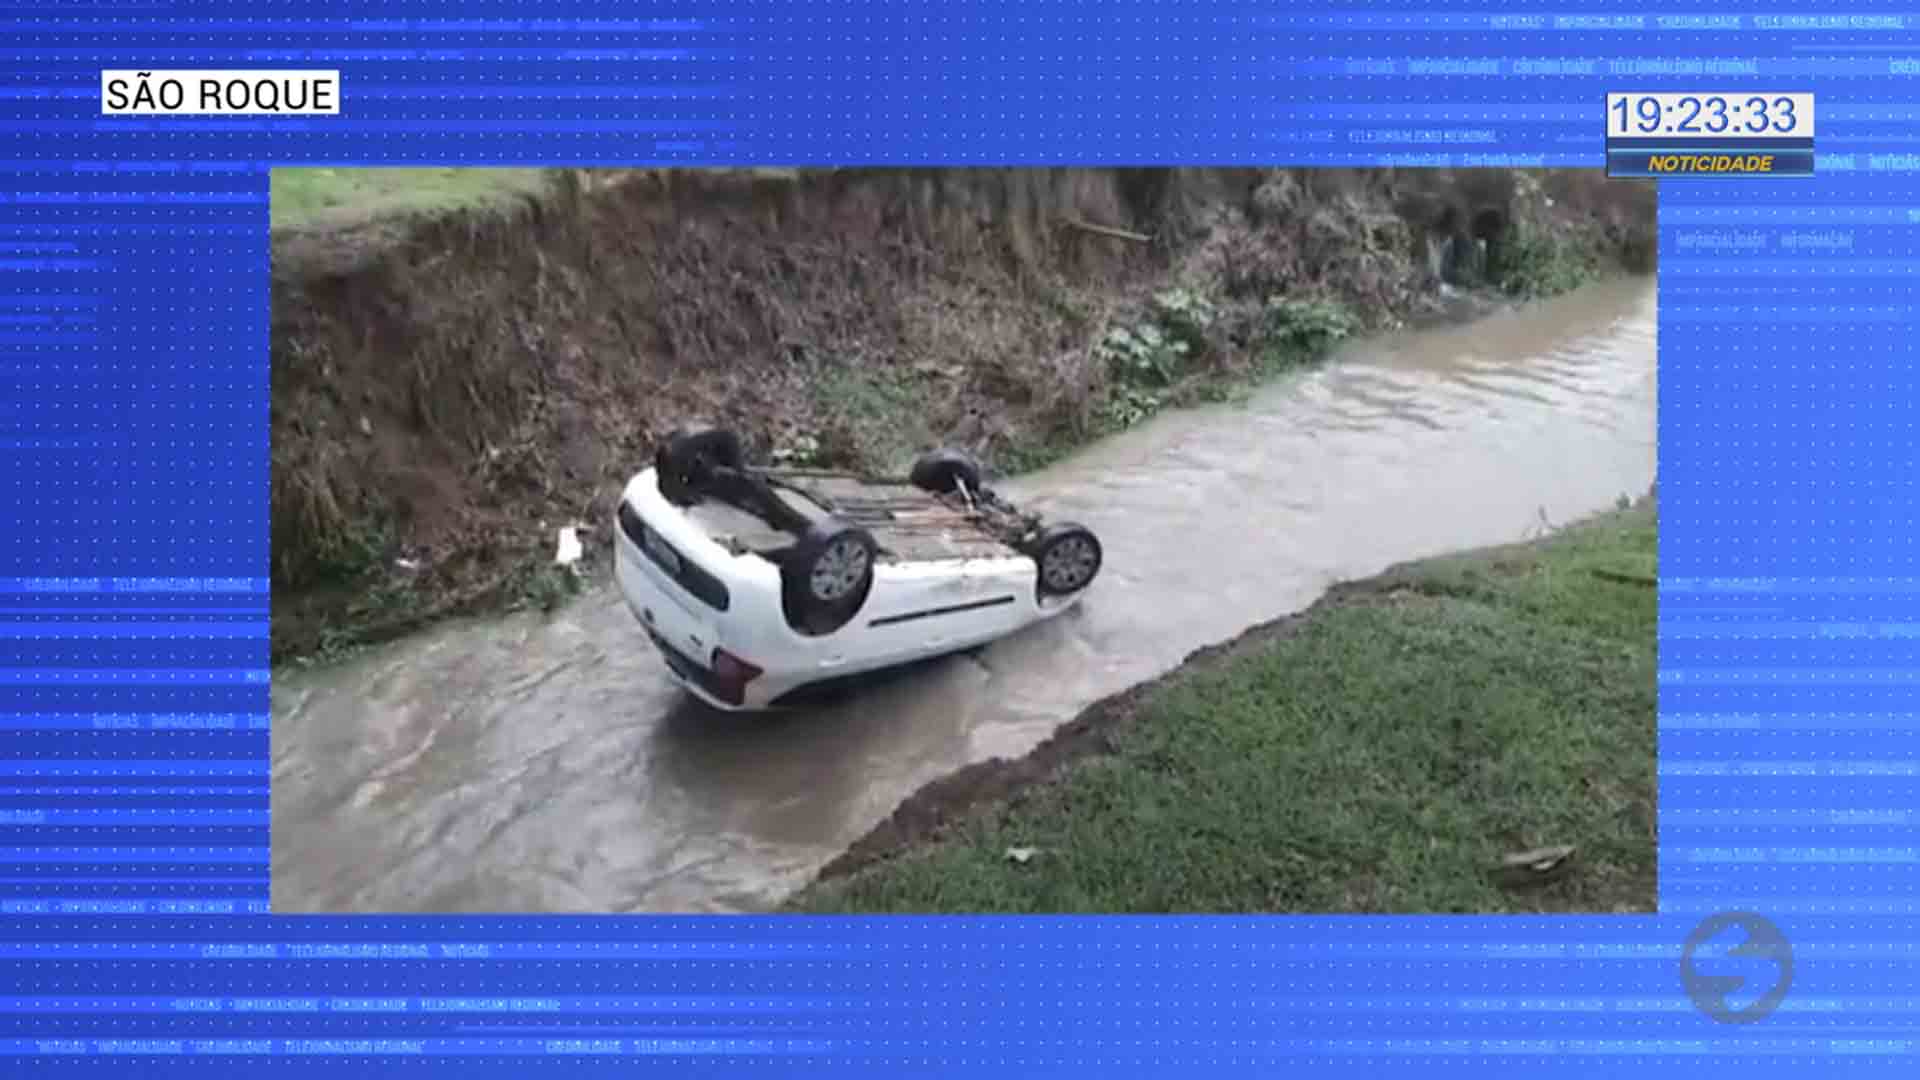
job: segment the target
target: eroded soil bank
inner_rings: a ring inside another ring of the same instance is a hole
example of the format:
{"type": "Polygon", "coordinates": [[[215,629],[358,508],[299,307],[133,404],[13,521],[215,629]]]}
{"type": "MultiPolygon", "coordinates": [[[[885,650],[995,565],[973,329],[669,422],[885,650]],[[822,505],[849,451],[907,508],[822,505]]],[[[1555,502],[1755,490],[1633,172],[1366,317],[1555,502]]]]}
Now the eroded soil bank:
{"type": "Polygon", "coordinates": [[[582,522],[590,562],[605,555],[604,523],[621,484],[665,431],[694,420],[729,424],[764,452],[833,464],[887,468],[930,443],[966,445],[1001,470],[1020,471],[1171,406],[1216,398],[1271,372],[1312,360],[1343,338],[1392,327],[1431,311],[1440,279],[1526,296],[1558,292],[1611,268],[1652,268],[1652,187],[1604,180],[1596,171],[967,169],[817,172],[774,178],[694,171],[605,175],[557,172],[547,192],[476,210],[360,220],[334,213],[324,225],[274,235],[272,412],[273,650],[277,661],[393,636],[446,615],[555,600],[569,579],[550,570],[556,528],[582,522]]]}

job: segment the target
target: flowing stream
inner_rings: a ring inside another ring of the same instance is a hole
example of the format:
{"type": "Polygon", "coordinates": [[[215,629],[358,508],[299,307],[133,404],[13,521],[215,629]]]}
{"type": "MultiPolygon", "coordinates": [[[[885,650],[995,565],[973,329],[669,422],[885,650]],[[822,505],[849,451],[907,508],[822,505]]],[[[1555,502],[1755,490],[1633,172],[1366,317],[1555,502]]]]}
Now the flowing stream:
{"type": "Polygon", "coordinates": [[[1460,326],[1415,331],[1352,345],[1327,366],[1262,387],[1249,402],[1168,413],[1001,489],[1053,518],[1079,519],[1103,538],[1107,567],[1076,611],[987,648],[883,680],[830,707],[773,716],[720,716],[692,703],[677,690],[614,590],[600,587],[551,616],[523,615],[446,625],[331,668],[280,675],[273,686],[272,907],[282,913],[755,911],[773,906],[925,783],[977,760],[1024,754],[1091,702],[1167,671],[1191,651],[1310,605],[1330,584],[1443,552],[1518,540],[1647,491],[1656,473],[1656,305],[1652,279],[1621,279],[1460,326]]]}

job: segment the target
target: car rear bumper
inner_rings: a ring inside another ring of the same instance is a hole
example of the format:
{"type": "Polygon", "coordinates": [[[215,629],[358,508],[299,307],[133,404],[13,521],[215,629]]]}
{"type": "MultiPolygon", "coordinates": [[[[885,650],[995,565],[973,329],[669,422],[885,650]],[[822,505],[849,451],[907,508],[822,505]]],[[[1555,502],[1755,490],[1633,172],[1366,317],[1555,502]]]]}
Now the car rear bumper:
{"type": "Polygon", "coordinates": [[[776,673],[765,673],[746,683],[724,679],[714,668],[715,651],[725,647],[719,621],[692,610],[697,602],[676,593],[644,554],[622,534],[616,541],[616,578],[626,604],[662,658],[672,679],[716,710],[737,711],[763,709],[768,701],[789,689],[776,673]]]}
{"type": "Polygon", "coordinates": [[[722,683],[710,667],[682,653],[667,642],[661,634],[648,628],[648,636],[660,654],[672,677],[684,688],[714,708],[729,711],[739,711],[756,707],[747,703],[746,687],[722,683]]]}

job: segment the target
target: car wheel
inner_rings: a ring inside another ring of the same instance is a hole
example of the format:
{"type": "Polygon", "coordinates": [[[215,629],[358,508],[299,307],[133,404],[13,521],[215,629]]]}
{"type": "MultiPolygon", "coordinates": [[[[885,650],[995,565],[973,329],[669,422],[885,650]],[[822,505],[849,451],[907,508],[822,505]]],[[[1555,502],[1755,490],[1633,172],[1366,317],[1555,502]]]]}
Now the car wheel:
{"type": "Polygon", "coordinates": [[[816,523],[783,560],[782,571],[789,624],[810,634],[827,634],[843,626],[863,604],[871,587],[878,547],[872,535],[864,529],[830,521],[816,523]]]}
{"type": "Polygon", "coordinates": [[[715,467],[738,469],[744,465],[744,453],[741,439],[729,429],[675,430],[656,450],[655,466],[661,493],[672,504],[684,506],[698,501],[700,485],[708,478],[715,467]]]}
{"type": "Polygon", "coordinates": [[[1031,547],[1031,553],[1038,567],[1039,590],[1043,596],[1064,596],[1082,591],[1094,580],[1102,566],[1103,550],[1098,540],[1090,530],[1077,524],[1063,523],[1049,527],[1031,547]]]}
{"type": "Polygon", "coordinates": [[[982,471],[980,465],[969,455],[957,449],[938,449],[922,454],[915,462],[908,478],[913,485],[931,493],[944,495],[957,492],[961,483],[971,492],[979,492],[982,487],[982,471]]]}

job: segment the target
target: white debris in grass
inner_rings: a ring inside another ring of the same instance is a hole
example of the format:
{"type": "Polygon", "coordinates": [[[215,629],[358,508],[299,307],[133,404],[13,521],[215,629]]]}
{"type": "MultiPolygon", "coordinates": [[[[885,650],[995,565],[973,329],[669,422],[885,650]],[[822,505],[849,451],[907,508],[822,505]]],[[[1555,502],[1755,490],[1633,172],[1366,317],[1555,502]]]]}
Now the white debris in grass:
{"type": "Polygon", "coordinates": [[[577,565],[583,555],[583,548],[578,536],[576,526],[566,526],[558,529],[558,548],[555,561],[557,565],[571,569],[577,569],[577,565]]]}

